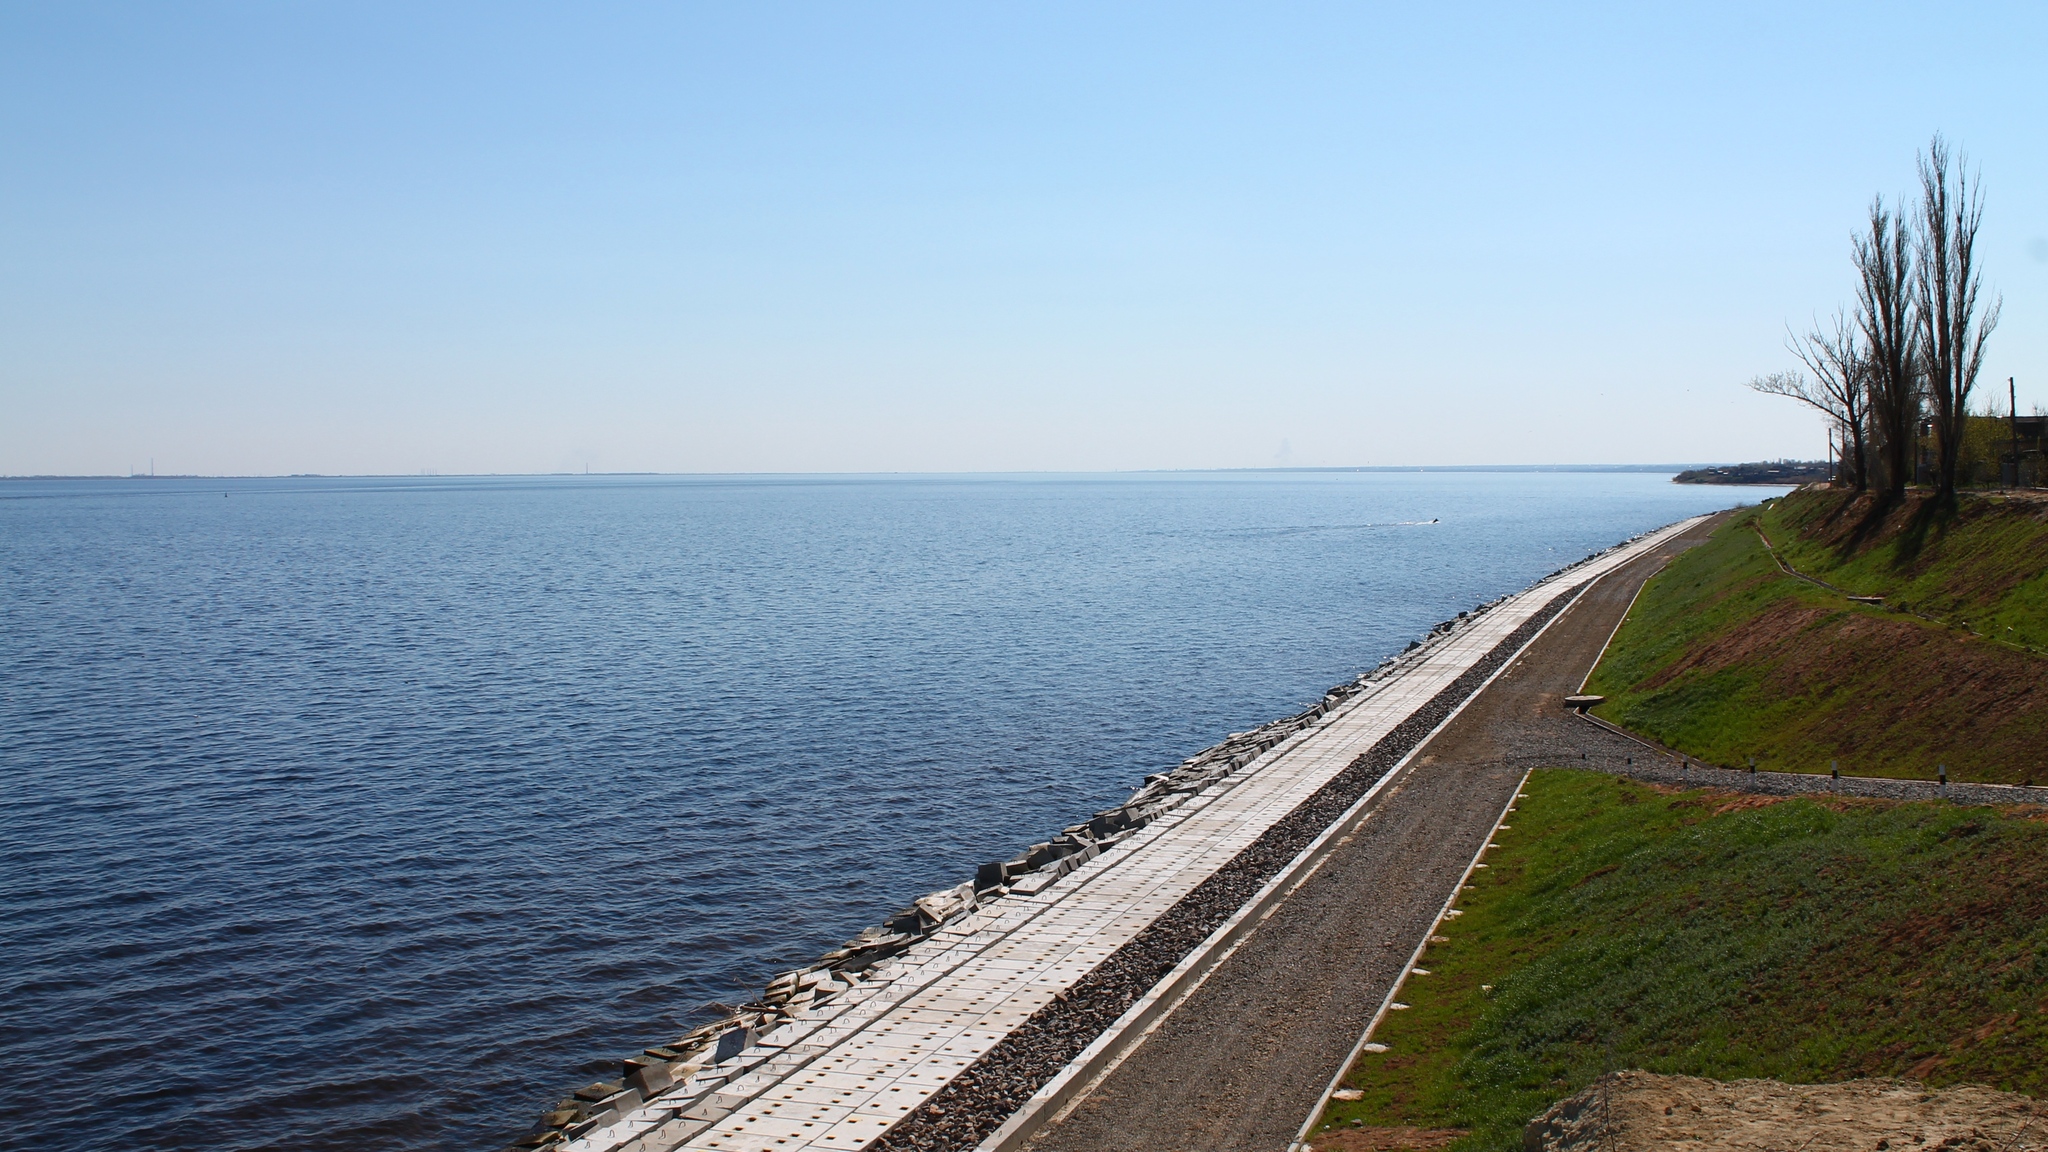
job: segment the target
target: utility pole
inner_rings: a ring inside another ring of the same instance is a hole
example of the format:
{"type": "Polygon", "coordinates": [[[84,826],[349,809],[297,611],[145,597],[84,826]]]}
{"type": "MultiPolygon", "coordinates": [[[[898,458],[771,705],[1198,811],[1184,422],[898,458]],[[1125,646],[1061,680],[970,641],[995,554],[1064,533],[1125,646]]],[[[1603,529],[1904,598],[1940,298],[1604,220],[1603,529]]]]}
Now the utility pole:
{"type": "Polygon", "coordinates": [[[2018,446],[2018,435],[2016,405],[2016,387],[2014,377],[2009,376],[2009,425],[2012,447],[2012,469],[2009,487],[2018,487],[2020,479],[2020,454],[2018,446]]]}

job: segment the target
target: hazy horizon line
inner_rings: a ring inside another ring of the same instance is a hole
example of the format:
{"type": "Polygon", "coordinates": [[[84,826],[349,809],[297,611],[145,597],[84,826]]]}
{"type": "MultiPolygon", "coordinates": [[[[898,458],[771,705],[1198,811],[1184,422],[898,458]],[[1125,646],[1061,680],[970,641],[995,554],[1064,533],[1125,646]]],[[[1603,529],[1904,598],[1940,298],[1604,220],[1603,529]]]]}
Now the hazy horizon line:
{"type": "MultiPolygon", "coordinates": [[[[3,474],[0,480],[230,480],[253,479],[464,479],[597,477],[942,476],[1156,475],[1160,474],[1239,473],[1564,472],[1671,472],[1758,462],[1714,461],[1640,464],[1571,463],[1567,464],[1362,465],[1113,469],[1017,469],[978,471],[938,470],[674,472],[650,470],[447,473],[432,471],[393,473],[249,473],[241,474],[155,473],[3,474]]],[[[1816,461],[1783,461],[1789,463],[1820,463],[1816,461]]]]}

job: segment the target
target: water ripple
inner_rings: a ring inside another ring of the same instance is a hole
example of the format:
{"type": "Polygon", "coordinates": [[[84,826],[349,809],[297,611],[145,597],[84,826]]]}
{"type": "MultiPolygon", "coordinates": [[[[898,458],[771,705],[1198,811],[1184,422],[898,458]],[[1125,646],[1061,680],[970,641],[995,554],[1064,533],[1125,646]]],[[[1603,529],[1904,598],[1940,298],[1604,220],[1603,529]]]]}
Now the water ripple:
{"type": "Polygon", "coordinates": [[[1729,499],[1645,475],[1251,474],[1209,476],[0,482],[0,1007],[0,1078],[13,1092],[12,1135],[40,1149],[482,1148],[505,1142],[558,1093],[891,912],[1122,795],[1140,778],[1219,738],[1296,708],[1447,616],[1618,539],[1729,499]]]}

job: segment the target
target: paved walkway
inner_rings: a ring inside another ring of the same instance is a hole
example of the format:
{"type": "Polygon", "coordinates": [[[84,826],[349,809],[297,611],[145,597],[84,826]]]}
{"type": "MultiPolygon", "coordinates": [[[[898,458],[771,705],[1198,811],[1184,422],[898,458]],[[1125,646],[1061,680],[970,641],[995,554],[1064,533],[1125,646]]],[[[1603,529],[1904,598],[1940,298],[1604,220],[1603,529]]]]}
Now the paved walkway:
{"type": "MultiPolygon", "coordinates": [[[[805,1149],[859,1149],[874,1140],[1188,893],[1531,618],[1567,591],[1661,548],[1676,528],[1618,549],[1502,602],[1414,654],[1400,669],[1324,718],[1041,892],[1006,896],[955,922],[894,960],[877,966],[815,1016],[781,1027],[735,1058],[705,1069],[614,1123],[565,1144],[569,1152],[798,1152],[805,1149]]],[[[1493,788],[1481,788],[1465,814],[1415,831],[1421,841],[1451,841],[1481,815],[1493,788]]],[[[1444,791],[1433,774],[1397,786],[1402,797],[1444,791]]]]}
{"type": "Polygon", "coordinates": [[[1329,860],[1125,1060],[1029,1146],[1040,1152],[1280,1152],[1287,1148],[1426,934],[1473,856],[1490,835],[1533,756],[1554,764],[1575,761],[1590,748],[1595,758],[1624,760],[1626,740],[1573,718],[1561,701],[1576,691],[1643,582],[1675,552],[1703,540],[1709,526],[1698,523],[1597,582],[1423,749],[1412,768],[1382,792],[1368,818],[1339,844],[1329,860]]]}

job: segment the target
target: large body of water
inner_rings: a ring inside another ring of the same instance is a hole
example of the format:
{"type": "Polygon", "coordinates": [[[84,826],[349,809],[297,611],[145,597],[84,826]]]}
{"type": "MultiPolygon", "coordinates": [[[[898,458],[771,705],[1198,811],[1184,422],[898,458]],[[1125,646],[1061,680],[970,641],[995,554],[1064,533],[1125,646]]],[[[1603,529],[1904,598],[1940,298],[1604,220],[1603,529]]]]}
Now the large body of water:
{"type": "Polygon", "coordinates": [[[908,902],[1124,796],[1140,779],[1225,735],[1298,708],[1451,615],[1642,530],[1769,492],[1672,486],[1667,475],[1612,473],[1289,473],[999,477],[0,481],[0,1078],[12,1103],[5,1142],[45,1149],[486,1149],[504,1144],[560,1093],[694,1023],[908,902]]]}

